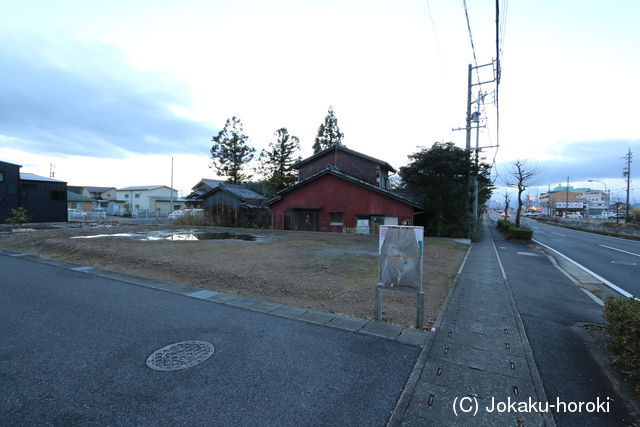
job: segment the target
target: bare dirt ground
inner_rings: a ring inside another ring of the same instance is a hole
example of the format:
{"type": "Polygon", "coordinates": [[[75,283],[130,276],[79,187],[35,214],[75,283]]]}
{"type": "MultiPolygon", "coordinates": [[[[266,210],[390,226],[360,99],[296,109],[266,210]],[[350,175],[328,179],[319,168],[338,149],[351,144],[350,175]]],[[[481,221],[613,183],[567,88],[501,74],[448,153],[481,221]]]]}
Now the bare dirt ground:
{"type": "MultiPolygon", "coordinates": [[[[272,230],[251,230],[180,226],[119,226],[103,228],[78,228],[5,233],[0,234],[0,248],[64,260],[103,269],[239,295],[271,302],[364,318],[373,318],[375,314],[375,287],[378,271],[377,236],[325,233],[313,233],[272,230]],[[174,230],[186,231],[246,233],[260,237],[255,241],[229,240],[166,240],[164,236],[174,230]],[[160,240],[137,240],[128,236],[112,236],[116,234],[131,234],[140,238],[154,236],[160,240]],[[79,238],[76,237],[108,233],[109,237],[79,238]]],[[[425,298],[425,327],[430,327],[435,320],[468,247],[450,240],[427,238],[425,242],[424,282],[425,298]]],[[[386,321],[405,326],[415,326],[416,296],[395,292],[385,292],[383,317],[386,321]]]]}

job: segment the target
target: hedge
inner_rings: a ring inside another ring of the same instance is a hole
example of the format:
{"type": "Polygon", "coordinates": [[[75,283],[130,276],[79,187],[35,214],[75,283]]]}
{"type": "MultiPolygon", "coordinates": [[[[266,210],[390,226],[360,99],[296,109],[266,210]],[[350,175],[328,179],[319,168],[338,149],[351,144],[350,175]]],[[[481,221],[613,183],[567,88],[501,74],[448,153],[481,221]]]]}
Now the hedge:
{"type": "Polygon", "coordinates": [[[636,391],[640,391],[640,301],[630,298],[618,298],[608,297],[604,309],[604,318],[609,322],[605,330],[609,338],[609,347],[617,356],[615,362],[621,369],[636,385],[636,391]]]}
{"type": "Polygon", "coordinates": [[[514,225],[514,226],[508,228],[508,232],[507,239],[526,240],[531,240],[533,234],[533,230],[529,228],[523,227],[518,227],[514,225]]]}
{"type": "Polygon", "coordinates": [[[515,224],[505,219],[503,220],[497,220],[497,228],[503,232],[507,232],[507,238],[511,240],[511,239],[520,240],[529,240],[532,238],[533,232],[530,228],[516,226],[515,224]]]}

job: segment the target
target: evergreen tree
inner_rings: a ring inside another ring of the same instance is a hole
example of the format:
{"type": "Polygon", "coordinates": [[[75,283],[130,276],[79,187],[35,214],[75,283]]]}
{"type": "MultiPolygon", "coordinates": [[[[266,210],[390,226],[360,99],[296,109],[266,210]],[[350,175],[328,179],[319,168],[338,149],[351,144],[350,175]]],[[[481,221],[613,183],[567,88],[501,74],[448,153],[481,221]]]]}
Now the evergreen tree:
{"type": "Polygon", "coordinates": [[[319,152],[335,144],[341,144],[344,134],[340,130],[332,107],[330,106],[327,114],[324,120],[324,123],[320,125],[315,141],[313,145],[314,154],[319,152]]]}
{"type": "Polygon", "coordinates": [[[248,136],[243,133],[243,128],[241,120],[234,116],[230,119],[227,119],[225,126],[216,136],[212,138],[213,145],[210,151],[213,165],[221,175],[229,177],[226,182],[233,184],[239,184],[245,181],[251,177],[242,173],[243,166],[248,162],[252,160],[255,150],[247,144],[248,136]]]}
{"type": "Polygon", "coordinates": [[[292,165],[301,159],[299,156],[295,158],[295,153],[300,149],[299,138],[290,134],[286,128],[281,128],[274,132],[275,140],[270,143],[268,148],[261,153],[259,170],[265,177],[265,185],[270,192],[274,193],[296,182],[297,176],[296,172],[292,169],[292,165]]]}
{"type": "Polygon", "coordinates": [[[490,174],[490,165],[480,163],[477,167],[470,157],[470,153],[456,146],[452,143],[437,142],[431,148],[422,150],[409,156],[411,162],[406,166],[401,167],[399,172],[406,190],[418,197],[423,207],[426,226],[426,232],[430,235],[458,237],[467,235],[469,227],[469,216],[466,210],[467,202],[474,195],[467,193],[466,180],[467,173],[478,173],[479,191],[479,206],[483,206],[490,196],[493,187],[489,178],[490,174]]]}

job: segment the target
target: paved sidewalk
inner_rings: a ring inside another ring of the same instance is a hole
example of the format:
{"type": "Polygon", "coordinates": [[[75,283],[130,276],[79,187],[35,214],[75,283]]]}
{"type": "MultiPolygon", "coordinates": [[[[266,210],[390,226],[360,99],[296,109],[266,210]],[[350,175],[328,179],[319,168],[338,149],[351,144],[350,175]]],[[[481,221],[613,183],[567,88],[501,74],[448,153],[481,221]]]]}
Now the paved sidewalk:
{"type": "Polygon", "coordinates": [[[423,426],[430,425],[556,425],[550,414],[528,413],[501,413],[488,411],[498,402],[539,402],[544,404],[547,400],[524,328],[510,289],[505,280],[493,242],[485,225],[479,242],[474,243],[444,312],[436,325],[435,333],[431,335],[389,423],[391,425],[423,426]]]}

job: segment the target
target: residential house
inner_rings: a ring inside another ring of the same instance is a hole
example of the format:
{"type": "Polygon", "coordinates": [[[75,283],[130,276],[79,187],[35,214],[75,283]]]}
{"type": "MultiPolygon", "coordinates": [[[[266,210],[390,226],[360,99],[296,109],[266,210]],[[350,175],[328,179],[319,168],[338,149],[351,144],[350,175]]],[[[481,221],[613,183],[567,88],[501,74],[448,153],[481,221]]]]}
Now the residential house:
{"type": "Polygon", "coordinates": [[[121,210],[135,214],[150,213],[154,213],[158,215],[165,215],[176,210],[182,209],[186,203],[185,199],[179,198],[177,191],[166,186],[155,185],[149,186],[134,186],[122,188],[117,190],[117,200],[122,204],[121,210]]]}
{"type": "Polygon", "coordinates": [[[215,187],[198,197],[202,202],[202,205],[208,217],[215,225],[243,227],[269,227],[271,223],[271,218],[270,211],[262,205],[266,197],[246,188],[242,185],[237,185],[218,183],[215,187]]]}
{"type": "Polygon", "coordinates": [[[421,208],[420,204],[406,195],[392,191],[389,187],[389,173],[396,172],[388,163],[349,149],[339,143],[293,165],[299,170],[299,179],[297,183],[280,191],[265,204],[272,208],[273,227],[280,229],[315,231],[377,233],[381,224],[394,225],[412,225],[414,221],[414,214],[421,208]]]}
{"type": "Polygon", "coordinates": [[[94,199],[85,196],[72,191],[67,191],[67,207],[70,209],[78,209],[84,212],[92,212],[94,209],[94,199]]]}
{"type": "Polygon", "coordinates": [[[82,186],[68,186],[69,191],[80,194],[93,200],[92,210],[97,211],[105,211],[110,204],[117,204],[117,189],[114,187],[82,186]]]}
{"type": "Polygon", "coordinates": [[[187,201],[187,207],[194,208],[202,208],[203,206],[201,196],[209,192],[224,182],[221,180],[216,180],[212,179],[202,178],[197,184],[192,187],[192,191],[185,198],[187,201]]]}

